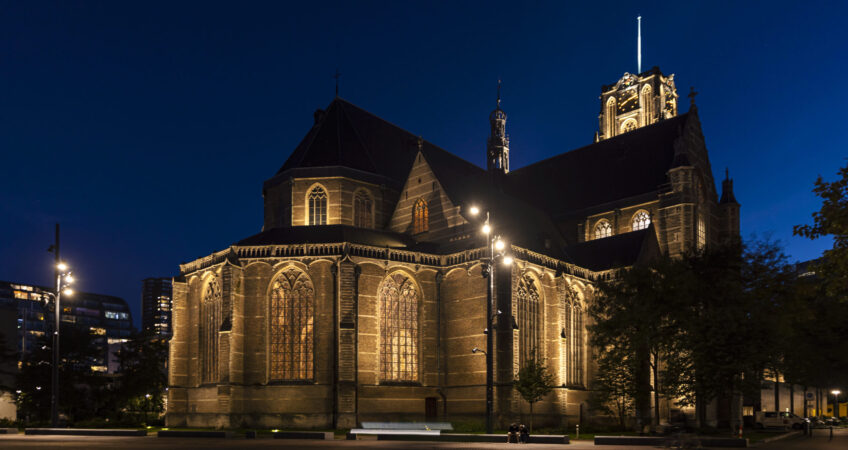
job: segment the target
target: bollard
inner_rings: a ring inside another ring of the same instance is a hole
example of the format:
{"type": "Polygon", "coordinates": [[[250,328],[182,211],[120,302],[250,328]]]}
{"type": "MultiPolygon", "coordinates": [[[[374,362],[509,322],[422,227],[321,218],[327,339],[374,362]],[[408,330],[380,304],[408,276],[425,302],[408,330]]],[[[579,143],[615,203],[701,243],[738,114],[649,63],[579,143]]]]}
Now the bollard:
{"type": "Polygon", "coordinates": [[[579,438],[579,424],[577,424],[576,427],[576,435],[575,440],[578,440],[579,438]]]}
{"type": "Polygon", "coordinates": [[[738,427],[738,438],[740,438],[740,440],[743,436],[743,428],[741,423],[738,427]]]}

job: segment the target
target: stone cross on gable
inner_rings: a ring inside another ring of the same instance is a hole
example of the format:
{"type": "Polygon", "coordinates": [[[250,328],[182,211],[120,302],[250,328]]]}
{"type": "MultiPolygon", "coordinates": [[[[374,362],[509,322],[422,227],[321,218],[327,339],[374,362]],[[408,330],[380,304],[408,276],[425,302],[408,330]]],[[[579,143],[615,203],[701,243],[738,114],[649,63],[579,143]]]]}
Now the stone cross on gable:
{"type": "Polygon", "coordinates": [[[695,98],[698,94],[699,93],[695,91],[694,86],[690,86],[690,92],[688,96],[690,100],[690,104],[691,106],[695,106],[695,98]]]}

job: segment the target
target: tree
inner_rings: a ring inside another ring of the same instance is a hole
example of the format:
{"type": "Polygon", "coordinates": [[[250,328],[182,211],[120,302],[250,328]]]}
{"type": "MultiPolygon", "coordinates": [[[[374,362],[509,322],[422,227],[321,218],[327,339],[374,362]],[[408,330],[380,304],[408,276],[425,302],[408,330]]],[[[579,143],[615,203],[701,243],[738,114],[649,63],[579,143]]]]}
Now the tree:
{"type": "Polygon", "coordinates": [[[129,341],[123,344],[118,356],[121,366],[121,374],[118,391],[119,402],[125,409],[134,410],[144,409],[145,412],[161,412],[164,404],[163,398],[167,384],[166,364],[168,355],[167,341],[151,333],[134,334],[129,341]]]}
{"type": "Polygon", "coordinates": [[[619,353],[620,349],[613,347],[599,351],[597,375],[591,383],[590,405],[595,409],[617,417],[622,430],[626,429],[626,419],[633,411],[635,394],[632,383],[634,368],[628,356],[619,353]]]}
{"type": "Polygon", "coordinates": [[[0,333],[0,395],[4,392],[11,392],[14,390],[13,383],[15,375],[17,372],[16,368],[17,364],[17,354],[14,350],[14,341],[9,339],[2,333],[0,333]]]}
{"type": "Polygon", "coordinates": [[[813,192],[822,199],[822,205],[819,211],[812,213],[813,225],[796,225],[793,230],[794,234],[812,239],[817,239],[828,236],[833,237],[833,248],[824,252],[823,257],[814,267],[820,280],[824,282],[830,294],[844,301],[848,300],[848,254],[848,165],[839,169],[838,174],[840,178],[832,182],[824,181],[821,175],[817,178],[813,192]]]}
{"type": "Polygon", "coordinates": [[[554,377],[547,370],[546,366],[536,358],[535,352],[530,357],[520,369],[518,374],[518,378],[514,384],[516,388],[524,400],[528,402],[530,406],[530,430],[532,433],[533,423],[533,405],[550,393],[554,386],[554,377]]]}

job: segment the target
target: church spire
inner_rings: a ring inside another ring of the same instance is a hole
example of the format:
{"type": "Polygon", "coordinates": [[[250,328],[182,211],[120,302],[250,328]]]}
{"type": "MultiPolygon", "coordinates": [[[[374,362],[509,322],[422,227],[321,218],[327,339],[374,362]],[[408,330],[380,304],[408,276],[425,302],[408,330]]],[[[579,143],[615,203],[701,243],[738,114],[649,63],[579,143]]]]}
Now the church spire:
{"type": "Polygon", "coordinates": [[[734,203],[738,204],[733,191],[733,180],[729,176],[729,169],[726,168],[726,176],[722,184],[722,193],[721,198],[719,204],[734,203]]]}
{"type": "Polygon", "coordinates": [[[505,113],[501,108],[501,99],[500,95],[501,83],[498,79],[497,98],[496,108],[491,113],[489,118],[491,129],[487,142],[487,167],[489,171],[498,171],[505,174],[509,172],[509,138],[506,134],[505,129],[505,125],[507,117],[505,113]]]}

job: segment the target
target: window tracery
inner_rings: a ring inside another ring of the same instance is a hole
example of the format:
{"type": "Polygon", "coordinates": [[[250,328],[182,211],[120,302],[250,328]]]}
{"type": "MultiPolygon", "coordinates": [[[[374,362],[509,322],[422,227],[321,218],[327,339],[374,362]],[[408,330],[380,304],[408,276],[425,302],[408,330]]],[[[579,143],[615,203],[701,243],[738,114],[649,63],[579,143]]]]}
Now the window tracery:
{"type": "Polygon", "coordinates": [[[643,112],[645,126],[654,123],[654,107],[652,95],[652,89],[650,85],[645,85],[642,90],[642,96],[641,101],[643,112]]]}
{"type": "Polygon", "coordinates": [[[607,101],[605,117],[605,125],[606,137],[610,138],[614,136],[614,128],[616,112],[615,97],[611,96],[607,101]]]}
{"type": "Polygon", "coordinates": [[[526,362],[533,357],[541,358],[543,356],[537,353],[541,347],[540,322],[541,322],[540,305],[540,297],[538,288],[533,278],[529,275],[525,275],[520,278],[517,289],[518,322],[519,330],[519,365],[523,367],[526,362]]]}
{"type": "Polygon", "coordinates": [[[601,219],[596,225],[594,229],[594,238],[597,239],[604,238],[608,237],[612,235],[612,228],[610,222],[605,219],[601,219]]]}
{"type": "Polygon", "coordinates": [[[632,230],[635,231],[645,229],[650,225],[651,221],[650,215],[644,210],[640,210],[633,216],[632,223],[632,230]]]}
{"type": "Polygon", "coordinates": [[[621,134],[626,133],[634,130],[638,127],[637,126],[636,120],[631,118],[627,120],[622,124],[621,129],[621,134]]]}
{"type": "Polygon", "coordinates": [[[373,228],[373,203],[371,197],[367,192],[360,190],[354,196],[354,225],[358,227],[369,228],[373,228]]]}
{"type": "Polygon", "coordinates": [[[418,199],[414,205],[413,210],[413,234],[421,233],[429,230],[429,211],[427,202],[423,199],[418,199]]]}
{"type": "Polygon", "coordinates": [[[418,310],[419,292],[412,279],[400,272],[396,272],[386,278],[380,288],[379,295],[380,319],[380,381],[401,382],[413,382],[418,380],[418,310]]]}
{"type": "Polygon", "coordinates": [[[314,355],[313,351],[314,335],[313,331],[314,315],[314,289],[311,281],[305,273],[298,269],[290,268],[279,274],[272,283],[270,294],[270,379],[275,380],[313,380],[314,355]]]}
{"type": "Polygon", "coordinates": [[[565,341],[563,345],[565,346],[565,383],[570,386],[578,386],[583,384],[584,347],[583,320],[583,312],[580,300],[576,292],[572,288],[568,287],[564,301],[564,335],[565,341]]]}
{"type": "Polygon", "coordinates": [[[697,246],[698,250],[703,250],[706,245],[706,225],[703,216],[699,214],[697,225],[697,246]]]}
{"type": "Polygon", "coordinates": [[[222,293],[218,276],[213,274],[204,285],[201,301],[199,331],[199,339],[201,367],[201,383],[213,383],[218,381],[218,332],[220,331],[222,314],[222,293]]]}
{"type": "Polygon", "coordinates": [[[324,189],[320,186],[316,186],[308,193],[308,203],[309,225],[327,225],[327,210],[328,198],[324,189]]]}

